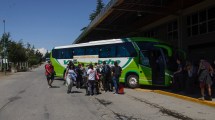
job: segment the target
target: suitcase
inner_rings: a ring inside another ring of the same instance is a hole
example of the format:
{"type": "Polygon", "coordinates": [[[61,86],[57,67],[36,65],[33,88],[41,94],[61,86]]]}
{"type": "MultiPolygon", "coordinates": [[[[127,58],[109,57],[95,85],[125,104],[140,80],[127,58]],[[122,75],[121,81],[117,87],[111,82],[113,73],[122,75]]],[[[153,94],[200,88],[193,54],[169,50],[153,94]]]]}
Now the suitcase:
{"type": "Polygon", "coordinates": [[[120,94],[124,94],[124,86],[121,82],[119,85],[119,89],[118,93],[120,94]]]}

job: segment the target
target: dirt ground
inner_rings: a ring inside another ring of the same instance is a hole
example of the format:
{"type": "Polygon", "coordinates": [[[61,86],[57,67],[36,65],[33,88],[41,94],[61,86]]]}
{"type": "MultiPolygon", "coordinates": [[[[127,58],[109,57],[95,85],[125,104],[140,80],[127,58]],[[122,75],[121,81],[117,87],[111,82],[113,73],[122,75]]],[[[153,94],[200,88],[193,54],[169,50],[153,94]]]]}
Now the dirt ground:
{"type": "Polygon", "coordinates": [[[0,80],[4,79],[3,78],[13,74],[13,73],[7,71],[5,75],[5,72],[0,72],[0,80]]]}

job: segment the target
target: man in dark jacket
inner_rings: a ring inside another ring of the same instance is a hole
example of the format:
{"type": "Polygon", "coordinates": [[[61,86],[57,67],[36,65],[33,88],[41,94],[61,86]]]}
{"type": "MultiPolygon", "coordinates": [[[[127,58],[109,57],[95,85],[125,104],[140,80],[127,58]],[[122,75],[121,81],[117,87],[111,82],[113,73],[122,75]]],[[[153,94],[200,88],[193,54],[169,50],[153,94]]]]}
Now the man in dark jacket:
{"type": "Polygon", "coordinates": [[[106,64],[106,61],[103,61],[103,65],[101,73],[103,78],[103,83],[104,87],[103,87],[105,91],[105,92],[110,91],[112,91],[112,87],[111,74],[111,70],[110,66],[106,64]]]}
{"type": "Polygon", "coordinates": [[[114,67],[112,69],[112,73],[113,77],[112,78],[115,89],[115,94],[118,94],[119,86],[119,77],[121,76],[122,68],[119,66],[118,65],[117,61],[114,62],[114,67]]]}

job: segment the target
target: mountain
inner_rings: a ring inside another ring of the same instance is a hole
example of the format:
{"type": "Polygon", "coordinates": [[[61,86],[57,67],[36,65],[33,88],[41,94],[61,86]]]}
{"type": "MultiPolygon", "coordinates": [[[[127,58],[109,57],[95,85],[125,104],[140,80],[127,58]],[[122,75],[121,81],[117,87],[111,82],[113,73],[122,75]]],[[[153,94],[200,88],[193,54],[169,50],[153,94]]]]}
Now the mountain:
{"type": "Polygon", "coordinates": [[[47,51],[49,52],[51,52],[44,48],[39,48],[34,50],[39,50],[41,54],[42,53],[44,57],[47,51]]]}

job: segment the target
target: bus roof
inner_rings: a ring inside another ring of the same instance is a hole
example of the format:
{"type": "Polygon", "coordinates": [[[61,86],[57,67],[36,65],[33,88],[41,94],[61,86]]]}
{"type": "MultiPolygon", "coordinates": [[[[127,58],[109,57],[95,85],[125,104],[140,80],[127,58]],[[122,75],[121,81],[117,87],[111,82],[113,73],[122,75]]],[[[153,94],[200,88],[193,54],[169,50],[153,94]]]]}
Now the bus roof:
{"type": "Polygon", "coordinates": [[[99,45],[110,44],[117,43],[121,43],[126,42],[121,39],[108,39],[110,40],[106,40],[92,41],[84,43],[74,44],[63,46],[58,46],[53,48],[55,49],[68,48],[75,47],[90,46],[99,45]]]}
{"type": "Polygon", "coordinates": [[[78,47],[87,46],[102,45],[107,44],[111,44],[120,43],[132,41],[138,41],[153,42],[161,42],[161,43],[163,42],[153,38],[139,37],[131,37],[133,38],[128,38],[116,39],[100,40],[96,41],[92,41],[84,43],[74,44],[63,46],[58,46],[53,48],[55,49],[70,48],[78,47]]]}

